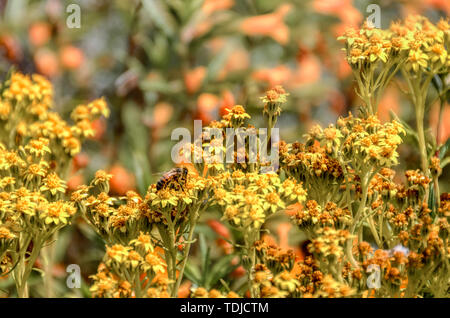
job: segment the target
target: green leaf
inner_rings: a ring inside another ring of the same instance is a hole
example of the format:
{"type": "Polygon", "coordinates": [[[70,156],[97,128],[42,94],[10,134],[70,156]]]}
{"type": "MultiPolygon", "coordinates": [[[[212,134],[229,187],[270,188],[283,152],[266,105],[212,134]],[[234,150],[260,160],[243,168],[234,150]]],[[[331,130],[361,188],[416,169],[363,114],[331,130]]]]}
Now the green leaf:
{"type": "Polygon", "coordinates": [[[397,116],[391,109],[390,112],[391,118],[392,118],[401,123],[405,129],[407,135],[412,136],[417,143],[418,143],[418,136],[414,129],[408,124],[397,116]]]}
{"type": "Polygon", "coordinates": [[[169,12],[167,6],[164,1],[158,0],[143,0],[143,6],[146,10],[155,24],[169,37],[174,37],[176,28],[176,23],[173,17],[169,12]]]}
{"type": "Polygon", "coordinates": [[[199,286],[200,286],[202,282],[202,276],[198,267],[192,264],[188,261],[186,264],[184,272],[185,277],[191,281],[193,283],[199,286]]]}
{"type": "Polygon", "coordinates": [[[444,144],[439,147],[439,159],[442,161],[445,157],[447,153],[450,149],[450,138],[448,138],[446,142],[444,144]]]}
{"type": "Polygon", "coordinates": [[[210,249],[207,245],[205,238],[203,234],[200,234],[199,237],[200,251],[201,255],[202,269],[202,276],[201,285],[204,286],[205,281],[209,271],[209,267],[211,262],[210,257],[210,249]]]}
{"type": "Polygon", "coordinates": [[[436,212],[438,207],[437,206],[437,202],[436,198],[435,191],[434,187],[430,187],[428,202],[428,207],[430,207],[434,215],[436,212]]]}
{"type": "Polygon", "coordinates": [[[221,52],[212,59],[208,66],[206,80],[209,81],[216,79],[219,73],[223,68],[224,67],[229,55],[232,53],[236,46],[234,41],[230,40],[225,46],[225,49],[221,50],[221,52]]]}
{"type": "Polygon", "coordinates": [[[205,282],[205,286],[208,290],[209,289],[213,288],[219,281],[219,280],[223,278],[230,273],[237,267],[240,265],[232,265],[231,263],[232,259],[237,256],[231,254],[224,257],[223,257],[217,262],[212,266],[210,273],[209,273],[205,282]]]}
{"type": "Polygon", "coordinates": [[[147,154],[149,143],[148,129],[142,121],[142,112],[140,108],[133,103],[128,103],[124,105],[124,109],[122,112],[123,121],[125,126],[125,133],[124,140],[120,154],[122,162],[127,162],[131,167],[136,177],[136,180],[139,192],[144,193],[146,191],[151,179],[149,159],[147,154]]]}
{"type": "Polygon", "coordinates": [[[33,266],[32,270],[37,272],[42,276],[40,277],[44,277],[45,276],[45,272],[41,269],[34,267],[33,266]]]}

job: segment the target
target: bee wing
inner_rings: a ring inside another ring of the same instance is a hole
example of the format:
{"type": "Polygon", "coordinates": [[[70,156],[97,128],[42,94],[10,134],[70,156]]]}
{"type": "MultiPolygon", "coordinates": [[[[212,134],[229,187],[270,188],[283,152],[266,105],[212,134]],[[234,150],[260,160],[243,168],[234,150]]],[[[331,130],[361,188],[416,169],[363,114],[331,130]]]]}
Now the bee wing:
{"type": "Polygon", "coordinates": [[[170,170],[168,171],[156,172],[151,174],[152,176],[156,176],[161,177],[169,172],[170,170]]]}

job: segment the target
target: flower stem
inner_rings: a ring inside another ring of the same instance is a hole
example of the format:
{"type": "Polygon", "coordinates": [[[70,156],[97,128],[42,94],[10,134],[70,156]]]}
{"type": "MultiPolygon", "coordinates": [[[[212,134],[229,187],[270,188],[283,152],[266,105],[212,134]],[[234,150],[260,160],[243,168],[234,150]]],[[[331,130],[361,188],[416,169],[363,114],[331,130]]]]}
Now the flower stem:
{"type": "MultiPolygon", "coordinates": [[[[183,259],[181,265],[181,267],[179,271],[179,275],[175,285],[172,291],[172,297],[177,297],[178,293],[178,290],[181,284],[182,278],[183,280],[184,270],[185,268],[192,243],[193,235],[194,235],[195,225],[197,220],[197,216],[194,216],[192,222],[191,222],[188,236],[187,241],[188,242],[185,247],[183,255],[183,259]]],[[[198,211],[198,209],[196,213],[197,215],[198,211]]]]}

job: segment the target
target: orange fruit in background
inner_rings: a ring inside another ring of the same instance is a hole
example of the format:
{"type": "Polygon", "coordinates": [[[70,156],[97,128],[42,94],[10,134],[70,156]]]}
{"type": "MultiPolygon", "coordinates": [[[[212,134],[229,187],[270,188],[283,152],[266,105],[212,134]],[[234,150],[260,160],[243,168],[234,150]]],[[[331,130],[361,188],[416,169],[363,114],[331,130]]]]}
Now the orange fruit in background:
{"type": "Polygon", "coordinates": [[[429,117],[429,122],[432,132],[436,137],[438,145],[439,144],[445,143],[448,138],[450,138],[450,106],[447,102],[444,106],[442,113],[439,132],[439,136],[436,136],[437,132],[437,128],[439,120],[439,115],[440,117],[439,111],[440,107],[439,102],[437,102],[431,106],[429,117]]]}
{"type": "Polygon", "coordinates": [[[30,43],[35,46],[42,46],[46,44],[50,40],[51,36],[51,27],[49,23],[45,22],[38,22],[33,24],[32,24],[29,29],[28,35],[30,43]]]}
{"type": "Polygon", "coordinates": [[[207,222],[208,226],[217,234],[222,237],[226,239],[229,239],[231,235],[229,229],[221,222],[215,219],[209,219],[207,222]]]}
{"type": "Polygon", "coordinates": [[[178,290],[178,298],[188,298],[191,292],[190,289],[192,285],[193,284],[189,281],[184,281],[180,286],[178,290]]]}
{"type": "Polygon", "coordinates": [[[231,275],[233,278],[237,278],[245,276],[247,272],[246,271],[245,269],[242,265],[238,267],[231,273],[231,275]]]}
{"type": "Polygon", "coordinates": [[[63,47],[60,53],[60,59],[62,66],[63,66],[68,69],[74,69],[79,68],[82,64],[84,60],[84,54],[82,50],[74,46],[70,45],[63,47]]]}
{"type": "Polygon", "coordinates": [[[258,35],[262,35],[272,37],[276,41],[283,45],[288,43],[289,37],[289,29],[284,23],[284,18],[291,9],[293,5],[285,3],[281,5],[276,11],[272,13],[245,18],[242,22],[240,26],[241,31],[245,34],[251,36],[258,35]]]}
{"type": "Polygon", "coordinates": [[[160,102],[155,105],[153,112],[154,123],[156,127],[160,128],[165,126],[170,120],[172,117],[174,110],[173,106],[171,104],[164,102],[160,102]]]}
{"type": "Polygon", "coordinates": [[[198,97],[197,102],[197,111],[200,119],[208,123],[212,120],[213,120],[214,111],[220,106],[220,101],[219,97],[213,94],[207,93],[203,93],[198,97]]]}
{"type": "Polygon", "coordinates": [[[252,73],[252,78],[259,81],[267,82],[270,87],[278,85],[286,84],[290,79],[292,75],[292,71],[285,65],[280,65],[273,68],[264,68],[257,70],[252,73]]]}
{"type": "Polygon", "coordinates": [[[12,61],[16,61],[22,59],[23,56],[19,41],[14,37],[9,35],[4,35],[0,37],[0,54],[5,54],[6,58],[12,61]]]}
{"type": "Polygon", "coordinates": [[[378,117],[382,122],[386,122],[390,120],[390,111],[392,111],[396,114],[399,114],[400,108],[400,98],[398,89],[393,85],[389,85],[385,91],[379,103],[378,110],[378,117]]]}
{"type": "Polygon", "coordinates": [[[228,9],[234,5],[234,0],[205,0],[205,1],[202,6],[202,11],[207,14],[210,14],[216,11],[220,11],[228,9]]]}
{"type": "Polygon", "coordinates": [[[219,115],[222,116],[228,113],[225,109],[229,109],[236,104],[236,102],[234,96],[231,91],[227,90],[224,90],[221,95],[222,99],[219,111],[219,115]]]}
{"type": "Polygon", "coordinates": [[[281,222],[277,227],[277,232],[279,240],[279,246],[282,248],[286,249],[290,248],[289,243],[289,232],[292,227],[292,223],[286,222],[281,222]]]}
{"type": "Polygon", "coordinates": [[[89,156],[85,153],[80,153],[76,155],[75,156],[73,159],[73,166],[75,171],[79,171],[78,170],[86,167],[89,163],[89,156]]]}
{"type": "Polygon", "coordinates": [[[186,87],[186,91],[190,94],[192,94],[198,91],[198,90],[201,86],[206,74],[206,69],[204,66],[200,66],[193,69],[187,71],[184,75],[184,82],[186,87]]]}
{"type": "Polygon", "coordinates": [[[106,124],[104,119],[102,118],[95,120],[91,123],[95,133],[92,139],[97,140],[101,140],[106,130],[106,124]]]}
{"type": "Polygon", "coordinates": [[[59,72],[59,64],[58,59],[55,53],[48,49],[39,49],[34,56],[34,61],[36,65],[37,70],[42,74],[48,77],[52,77],[56,76],[59,72]]]}
{"type": "Polygon", "coordinates": [[[216,240],[216,244],[221,248],[226,255],[228,255],[232,253],[234,249],[232,244],[225,240],[221,238],[220,238],[216,240]]]}
{"type": "Polygon", "coordinates": [[[82,174],[77,174],[70,177],[67,183],[67,186],[69,191],[73,191],[77,189],[77,187],[84,184],[84,178],[82,174]]]}
{"type": "Polygon", "coordinates": [[[241,71],[244,71],[248,69],[250,65],[250,59],[248,51],[245,49],[236,49],[230,53],[224,66],[220,71],[217,76],[217,80],[222,80],[230,73],[241,71]]]}
{"type": "Polygon", "coordinates": [[[134,176],[126,170],[122,165],[116,164],[110,169],[109,173],[114,176],[110,179],[110,187],[113,192],[119,195],[125,195],[127,191],[135,189],[135,180],[134,176]]]}

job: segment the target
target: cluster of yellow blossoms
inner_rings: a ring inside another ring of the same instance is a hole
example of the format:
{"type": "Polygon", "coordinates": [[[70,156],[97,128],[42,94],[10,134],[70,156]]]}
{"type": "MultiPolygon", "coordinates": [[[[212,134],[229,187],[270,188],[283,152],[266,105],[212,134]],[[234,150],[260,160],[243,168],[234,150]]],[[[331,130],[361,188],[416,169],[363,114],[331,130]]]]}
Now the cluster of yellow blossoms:
{"type": "Polygon", "coordinates": [[[288,204],[303,202],[306,198],[306,192],[301,185],[294,180],[288,179],[282,182],[277,174],[273,173],[264,174],[250,173],[245,173],[239,170],[237,170],[232,173],[227,172],[218,175],[216,178],[221,180],[221,185],[214,190],[213,202],[220,206],[223,212],[223,219],[227,221],[232,225],[245,231],[249,227],[249,231],[258,230],[269,216],[280,210],[284,210],[288,204]]]}
{"type": "Polygon", "coordinates": [[[79,105],[73,111],[71,116],[74,121],[74,125],[70,125],[60,117],[58,113],[50,111],[53,107],[53,91],[51,83],[42,76],[35,74],[31,76],[15,72],[2,84],[0,100],[0,127],[2,142],[10,146],[21,143],[29,138],[46,138],[49,142],[48,146],[52,151],[53,157],[57,159],[59,165],[67,157],[71,157],[80,152],[82,143],[85,138],[94,136],[94,131],[92,127],[92,122],[102,116],[109,117],[109,110],[104,99],[95,100],[86,105],[79,105]]]}
{"type": "MultiPolygon", "coordinates": [[[[177,187],[158,187],[154,184],[150,185],[144,199],[133,192],[128,192],[125,198],[112,198],[108,196],[110,176],[103,171],[99,171],[89,186],[83,186],[73,193],[72,198],[84,216],[108,244],[119,244],[126,247],[141,231],[150,235],[156,244],[164,249],[162,256],[167,267],[168,287],[167,291],[171,296],[175,296],[179,287],[190,246],[193,242],[193,232],[200,215],[210,206],[218,206],[223,214],[222,219],[244,233],[244,247],[240,249],[243,261],[250,270],[253,266],[255,251],[254,242],[259,239],[261,228],[269,216],[286,208],[289,204],[303,202],[306,198],[306,193],[301,184],[292,178],[282,180],[276,172],[259,174],[259,164],[249,165],[247,153],[244,162],[222,163],[211,163],[201,162],[195,165],[196,169],[189,172],[186,180],[177,187]],[[183,261],[178,261],[181,252],[183,261]],[[177,271],[181,272],[177,278],[177,271]]],[[[220,122],[212,122],[211,127],[221,128],[228,127],[242,127],[250,117],[241,105],[236,105],[230,109],[220,122]]],[[[284,100],[282,87],[278,87],[272,94],[279,94],[277,99],[265,102],[275,103],[273,116],[278,116],[281,110],[279,106],[284,100]]],[[[203,148],[209,143],[214,144],[214,139],[203,132],[200,155],[204,155],[203,148]]],[[[135,286],[128,278],[120,274],[115,274],[123,281],[129,282],[131,286],[135,286]]],[[[107,296],[110,294],[95,293],[100,296],[107,296]]],[[[195,149],[195,143],[190,146],[195,149]]],[[[193,296],[200,294],[194,292],[193,296]]]]}
{"type": "MultiPolygon", "coordinates": [[[[93,294],[100,297],[173,297],[177,295],[190,247],[193,242],[193,231],[201,213],[211,207],[218,207],[222,214],[222,219],[243,235],[233,245],[233,252],[237,252],[248,275],[248,288],[251,297],[367,297],[420,296],[426,294],[441,296],[446,294],[448,289],[448,264],[449,260],[448,233],[449,202],[448,195],[441,196],[438,208],[432,213],[424,201],[432,180],[420,171],[406,171],[404,184],[394,182],[395,172],[389,168],[399,163],[397,149],[406,130],[396,120],[382,124],[375,115],[354,118],[351,114],[326,128],[314,127],[307,136],[305,144],[280,142],[280,170],[269,173],[260,174],[261,164],[250,162],[247,151],[242,162],[224,163],[195,163],[186,180],[179,188],[150,186],[144,199],[130,191],[125,198],[112,199],[107,194],[109,176],[100,170],[89,187],[83,187],[73,195],[85,216],[109,245],[105,259],[94,278],[93,294]],[[268,244],[259,237],[269,217],[285,210],[291,211],[291,220],[307,237],[303,259],[292,251],[268,244]],[[162,280],[145,278],[146,254],[134,254],[133,243],[141,230],[157,246],[162,247],[160,265],[168,269],[162,280]],[[111,251],[120,255],[120,265],[111,270],[111,251]],[[375,289],[368,284],[374,273],[379,276],[379,286],[375,289]],[[124,269],[134,270],[134,280],[124,269]]],[[[252,127],[245,122],[250,117],[242,106],[236,105],[220,121],[211,123],[210,127],[252,127]]],[[[267,93],[265,115],[278,116],[286,96],[272,97],[282,92],[279,87],[267,93]]],[[[233,297],[238,295],[228,290],[192,288],[191,297],[233,297]]],[[[216,141],[205,132],[201,137],[201,150],[216,141]]],[[[270,133],[266,140],[258,140],[268,145],[270,133]]],[[[194,143],[190,148],[200,147],[194,143]]]]}
{"type": "Polygon", "coordinates": [[[344,35],[337,39],[344,40],[348,63],[352,66],[357,83],[357,92],[365,104],[368,114],[375,114],[377,110],[379,101],[385,88],[399,70],[407,82],[409,93],[415,96],[414,104],[416,108],[425,102],[422,98],[426,92],[418,88],[423,83],[426,88],[435,75],[444,77],[449,72],[450,60],[448,49],[450,42],[450,26],[448,20],[442,19],[436,24],[431,23],[425,16],[411,15],[401,22],[393,22],[388,30],[376,29],[366,24],[361,30],[350,29],[346,31],[344,35]]]}
{"type": "Polygon", "coordinates": [[[346,42],[346,51],[349,64],[355,67],[360,68],[367,67],[368,64],[380,61],[384,63],[388,63],[389,59],[393,59],[401,55],[405,60],[407,68],[418,72],[420,68],[425,71],[427,67],[436,68],[450,66],[450,60],[446,48],[448,45],[450,30],[449,24],[447,20],[442,19],[435,25],[426,18],[422,16],[408,16],[403,22],[393,22],[388,30],[377,29],[366,24],[361,30],[350,29],[346,31],[344,35],[338,38],[346,42]]]}
{"type": "Polygon", "coordinates": [[[131,297],[169,297],[167,276],[164,275],[166,271],[166,264],[153,246],[152,239],[149,235],[141,233],[138,237],[130,242],[128,247],[117,243],[111,247],[107,246],[105,256],[102,263],[99,266],[97,274],[92,276],[94,283],[90,289],[93,297],[106,297],[110,298],[131,297]]]}
{"type": "Polygon", "coordinates": [[[1,86],[0,101],[0,258],[1,265],[0,271],[3,275],[12,271],[19,297],[28,296],[27,280],[43,246],[63,227],[68,224],[76,212],[75,204],[65,198],[67,186],[62,177],[66,175],[73,155],[79,152],[83,140],[93,134],[90,121],[109,113],[104,100],[97,100],[86,106],[76,107],[75,112],[84,107],[87,109],[83,118],[74,116],[75,125],[71,126],[59,117],[57,113],[51,112],[53,91],[52,84],[40,75],[27,76],[14,71],[1,86]]]}
{"type": "Polygon", "coordinates": [[[312,129],[309,135],[310,140],[317,140],[335,160],[349,162],[354,169],[358,171],[362,170],[364,166],[389,167],[397,164],[398,154],[396,150],[402,142],[400,135],[405,135],[405,131],[402,125],[398,122],[394,120],[383,125],[377,117],[372,115],[365,119],[354,117],[351,114],[347,117],[338,119],[336,128],[332,125],[324,129],[318,126],[312,129]]]}
{"type": "MultiPolygon", "coordinates": [[[[177,281],[177,272],[180,266],[178,253],[180,249],[187,255],[193,236],[194,227],[200,215],[209,205],[209,191],[212,181],[190,172],[186,181],[177,188],[167,187],[158,190],[155,184],[149,186],[147,194],[143,197],[132,191],[128,191],[125,197],[116,198],[108,196],[110,175],[101,170],[96,172],[95,177],[89,186],[81,186],[72,193],[72,198],[83,216],[108,245],[128,251],[129,247],[140,238],[151,237],[152,243],[163,248],[160,258],[164,261],[167,284],[162,295],[176,295],[181,281],[177,281]]],[[[123,282],[127,282],[136,297],[155,296],[156,290],[147,286],[151,295],[143,293],[140,286],[134,280],[130,280],[130,275],[116,269],[115,274],[123,282]]],[[[130,268],[129,272],[139,276],[144,274],[145,264],[130,268]]],[[[109,297],[111,293],[96,292],[97,282],[94,286],[95,295],[101,297],[109,297]]],[[[96,279],[102,281],[99,277],[104,277],[102,266],[96,279]]],[[[142,261],[146,262],[146,255],[141,255],[142,261]]],[[[115,295],[123,295],[116,290],[115,295]]],[[[108,262],[104,261],[108,268],[108,262]]],[[[121,285],[115,285],[118,289],[121,285]]]]}

